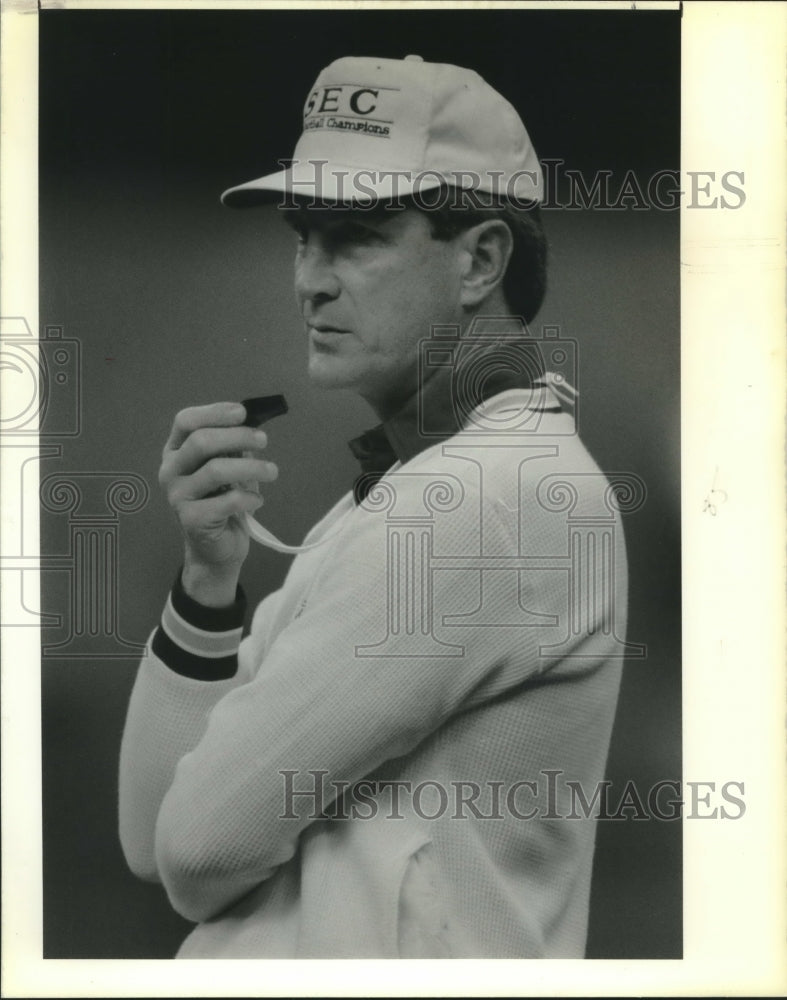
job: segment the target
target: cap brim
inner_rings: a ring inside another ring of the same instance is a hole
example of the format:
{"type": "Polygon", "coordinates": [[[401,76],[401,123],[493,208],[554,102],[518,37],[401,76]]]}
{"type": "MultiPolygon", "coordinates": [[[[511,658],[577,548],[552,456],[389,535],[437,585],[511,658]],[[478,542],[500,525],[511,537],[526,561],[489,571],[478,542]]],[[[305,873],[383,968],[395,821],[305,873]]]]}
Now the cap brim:
{"type": "Polygon", "coordinates": [[[444,182],[435,175],[431,177],[416,177],[414,182],[401,172],[389,172],[379,177],[379,172],[353,166],[306,160],[294,162],[289,168],[253,180],[224,191],[221,196],[222,203],[231,207],[248,207],[279,202],[282,207],[291,206],[300,198],[310,203],[331,203],[369,205],[382,200],[388,201],[412,195],[417,187],[419,193],[437,189],[444,182]]]}
{"type": "Polygon", "coordinates": [[[246,207],[272,203],[288,191],[287,179],[290,175],[290,171],[279,171],[230,188],[221,194],[221,202],[225,205],[232,207],[246,207]]]}

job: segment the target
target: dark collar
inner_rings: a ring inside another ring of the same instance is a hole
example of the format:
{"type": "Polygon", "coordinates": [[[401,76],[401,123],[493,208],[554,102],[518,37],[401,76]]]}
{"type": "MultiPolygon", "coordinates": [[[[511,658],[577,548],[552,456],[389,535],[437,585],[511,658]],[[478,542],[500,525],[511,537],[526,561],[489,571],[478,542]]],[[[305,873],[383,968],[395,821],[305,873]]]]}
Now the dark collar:
{"type": "Polygon", "coordinates": [[[356,500],[362,499],[368,490],[397,460],[404,464],[429,447],[453,437],[465,424],[468,416],[478,405],[506,390],[530,388],[544,373],[539,341],[523,336],[502,336],[498,334],[461,341],[454,337],[430,342],[432,355],[428,346],[422,351],[422,362],[419,374],[420,387],[393,416],[349,442],[349,446],[361,466],[362,475],[356,483],[356,500]]]}

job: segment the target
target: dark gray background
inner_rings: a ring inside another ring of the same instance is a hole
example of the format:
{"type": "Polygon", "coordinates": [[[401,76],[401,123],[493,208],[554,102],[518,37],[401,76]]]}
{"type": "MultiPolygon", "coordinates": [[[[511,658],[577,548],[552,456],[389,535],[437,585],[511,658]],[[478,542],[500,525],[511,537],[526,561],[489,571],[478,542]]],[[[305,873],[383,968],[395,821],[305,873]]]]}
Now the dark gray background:
{"type": "MultiPolygon", "coordinates": [[[[282,473],[266,494],[264,523],[292,543],[350,486],[357,471],[345,441],[376,421],[366,405],[348,395],[313,391],[304,376],[306,346],[291,293],[291,237],[271,210],[234,212],[218,205],[220,190],[274,168],[294,147],[305,95],[321,67],[342,54],[400,56],[410,53],[474,68],[519,108],[541,158],[559,158],[590,180],[596,170],[611,170],[619,181],[629,168],[645,181],[655,170],[679,168],[680,23],[677,13],[441,12],[167,12],[43,11],[40,16],[40,168],[41,324],[56,324],[81,343],[82,432],[64,445],[62,458],[42,462],[42,477],[54,472],[133,471],[152,486],[149,505],[120,521],[120,627],[126,639],[147,640],[181,559],[177,530],[155,487],[159,456],[174,412],[194,403],[284,391],[292,412],[272,426],[270,450],[282,473]]],[[[582,437],[604,470],[635,472],[648,484],[648,503],[627,521],[631,587],[629,639],[648,645],[647,659],[627,663],[607,774],[619,792],[630,778],[644,793],[656,780],[680,778],[679,223],[678,211],[553,211],[544,212],[552,253],[549,294],[535,325],[552,324],[578,343],[582,437]]],[[[117,755],[126,705],[136,667],[134,661],[44,657],[43,675],[45,957],[168,957],[189,929],[170,909],[161,888],[137,882],[125,869],[116,834],[117,755]]],[[[681,823],[652,820],[599,823],[588,953],[590,957],[679,957],[681,953],[681,823]]],[[[290,558],[254,548],[243,579],[252,602],[281,582],[290,558]]],[[[62,574],[43,573],[42,608],[69,615],[62,574]]],[[[47,514],[42,519],[42,552],[64,551],[66,518],[47,514]]],[[[63,630],[44,629],[44,645],[63,637],[63,630]]]]}

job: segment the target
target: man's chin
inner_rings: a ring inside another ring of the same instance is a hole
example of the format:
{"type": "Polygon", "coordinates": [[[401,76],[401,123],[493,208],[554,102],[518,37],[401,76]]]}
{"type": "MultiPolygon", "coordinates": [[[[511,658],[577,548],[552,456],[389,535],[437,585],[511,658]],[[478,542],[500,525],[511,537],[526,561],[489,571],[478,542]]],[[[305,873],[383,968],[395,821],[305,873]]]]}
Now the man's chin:
{"type": "Polygon", "coordinates": [[[325,389],[355,389],[356,382],[346,365],[339,363],[334,359],[321,355],[311,355],[309,359],[308,374],[310,380],[314,386],[325,389]]]}

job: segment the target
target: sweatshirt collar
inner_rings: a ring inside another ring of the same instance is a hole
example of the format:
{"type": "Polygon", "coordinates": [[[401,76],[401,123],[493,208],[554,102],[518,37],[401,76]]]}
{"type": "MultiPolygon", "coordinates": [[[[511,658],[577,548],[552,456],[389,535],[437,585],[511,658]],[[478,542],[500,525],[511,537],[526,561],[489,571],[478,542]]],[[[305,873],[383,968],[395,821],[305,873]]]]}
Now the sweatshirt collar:
{"type": "Polygon", "coordinates": [[[380,477],[398,460],[404,464],[426,449],[452,437],[462,429],[470,412],[478,405],[507,390],[533,388],[544,376],[539,340],[524,336],[502,336],[498,333],[468,340],[441,338],[436,348],[438,360],[433,369],[426,368],[420,387],[393,416],[348,443],[364,474],[380,477]]]}

